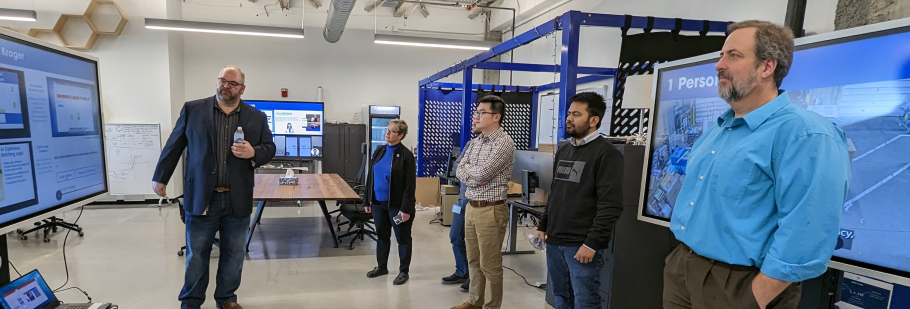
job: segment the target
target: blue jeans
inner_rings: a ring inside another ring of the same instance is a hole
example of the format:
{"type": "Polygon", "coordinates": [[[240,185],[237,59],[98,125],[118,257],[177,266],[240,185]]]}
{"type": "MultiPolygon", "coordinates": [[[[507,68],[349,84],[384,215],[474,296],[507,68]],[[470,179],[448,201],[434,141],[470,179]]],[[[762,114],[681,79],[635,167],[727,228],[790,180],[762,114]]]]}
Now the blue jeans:
{"type": "Polygon", "coordinates": [[[452,225],[451,225],[449,237],[453,249],[456,265],[456,271],[454,275],[464,277],[469,276],[465,237],[465,214],[465,208],[469,201],[466,199],[459,199],[458,204],[461,208],[461,212],[457,213],[453,213],[452,225]]]}
{"type": "Polygon", "coordinates": [[[237,301],[236,290],[240,287],[242,269],[245,256],[245,238],[250,222],[250,216],[234,217],[229,192],[212,194],[207,215],[193,215],[187,212],[185,217],[187,252],[186,259],[185,282],[178,299],[182,302],[181,308],[200,308],[204,302],[209,281],[210,257],[216,232],[220,232],[219,246],[220,250],[216,280],[215,300],[218,305],[237,301]]]}
{"type": "Polygon", "coordinates": [[[597,251],[592,261],[586,264],[582,264],[574,258],[580,246],[558,246],[546,244],[547,265],[549,280],[548,287],[552,287],[552,291],[555,297],[555,309],[602,309],[602,299],[600,293],[600,281],[601,271],[606,262],[605,249],[597,251]]]}

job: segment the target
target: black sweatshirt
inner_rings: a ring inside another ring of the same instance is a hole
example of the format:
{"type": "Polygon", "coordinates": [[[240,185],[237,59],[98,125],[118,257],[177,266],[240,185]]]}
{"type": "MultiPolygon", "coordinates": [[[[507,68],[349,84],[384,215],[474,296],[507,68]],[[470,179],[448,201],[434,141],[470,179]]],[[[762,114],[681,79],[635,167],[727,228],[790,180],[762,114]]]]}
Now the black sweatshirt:
{"type": "Polygon", "coordinates": [[[623,210],[622,200],[623,158],[621,153],[601,136],[586,144],[577,147],[570,143],[560,148],[556,154],[553,179],[547,205],[538,229],[547,234],[546,243],[559,246],[576,246],[585,245],[594,250],[606,249],[611,239],[612,232],[623,210]]]}

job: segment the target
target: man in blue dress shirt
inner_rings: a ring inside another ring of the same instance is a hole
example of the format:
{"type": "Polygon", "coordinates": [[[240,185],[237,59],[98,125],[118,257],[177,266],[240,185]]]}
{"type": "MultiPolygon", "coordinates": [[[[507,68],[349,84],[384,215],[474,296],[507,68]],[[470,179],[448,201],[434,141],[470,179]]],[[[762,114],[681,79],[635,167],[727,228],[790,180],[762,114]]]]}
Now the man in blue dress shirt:
{"type": "Polygon", "coordinates": [[[682,243],[665,261],[663,308],[797,308],[800,296],[800,282],[823,274],[834,250],[850,175],[850,165],[844,133],[830,121],[814,113],[790,104],[788,93],[778,90],[792,63],[794,45],[792,30],[767,22],[747,21],[731,25],[716,68],[718,75],[718,95],[732,107],[710,125],[693,146],[687,166],[687,175],[673,210],[670,229],[682,243]]]}

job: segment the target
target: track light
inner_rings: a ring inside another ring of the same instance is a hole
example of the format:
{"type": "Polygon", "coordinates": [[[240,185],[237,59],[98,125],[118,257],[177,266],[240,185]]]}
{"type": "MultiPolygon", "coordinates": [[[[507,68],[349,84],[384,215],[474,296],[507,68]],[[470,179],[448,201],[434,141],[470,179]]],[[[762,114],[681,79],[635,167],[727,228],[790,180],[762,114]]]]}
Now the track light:
{"type": "Polygon", "coordinates": [[[37,15],[36,11],[32,10],[28,10],[10,9],[0,8],[0,20],[28,21],[37,21],[37,15]]]}
{"type": "Polygon", "coordinates": [[[489,50],[496,42],[475,41],[467,40],[446,39],[410,36],[391,35],[381,34],[374,34],[374,43],[378,44],[411,46],[458,49],[485,51],[489,50]]]}
{"type": "Polygon", "coordinates": [[[290,38],[304,38],[304,32],[302,28],[291,28],[264,26],[231,24],[177,20],[145,18],[145,27],[148,29],[195,32],[246,35],[290,38]]]}

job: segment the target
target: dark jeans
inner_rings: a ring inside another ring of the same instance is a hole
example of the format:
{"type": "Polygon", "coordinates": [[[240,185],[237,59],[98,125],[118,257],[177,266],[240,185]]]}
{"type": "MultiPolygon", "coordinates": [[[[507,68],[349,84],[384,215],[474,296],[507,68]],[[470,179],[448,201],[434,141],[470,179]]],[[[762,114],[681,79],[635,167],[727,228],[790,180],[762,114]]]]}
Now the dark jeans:
{"type": "Polygon", "coordinates": [[[465,277],[469,275],[464,229],[465,225],[465,219],[464,212],[469,200],[465,199],[458,199],[458,205],[462,207],[460,213],[453,213],[453,217],[449,236],[452,246],[454,254],[456,266],[455,276],[465,277]]]}
{"type": "MultiPolygon", "coordinates": [[[[684,244],[680,244],[665,260],[663,300],[663,308],[668,309],[724,309],[728,308],[747,309],[760,309],[752,290],[752,281],[760,271],[757,267],[750,266],[732,265],[700,256],[684,244]]],[[[766,306],[767,309],[797,309],[801,295],[801,283],[794,283],[789,286],[766,306]]]]}
{"type": "Polygon", "coordinates": [[[552,287],[552,291],[555,297],[555,309],[602,309],[602,298],[600,294],[600,283],[601,272],[606,262],[605,249],[597,251],[591,262],[583,264],[573,258],[581,246],[558,246],[546,244],[547,265],[549,280],[548,286],[552,287]]]}
{"type": "Polygon", "coordinates": [[[380,202],[372,206],[372,211],[374,222],[377,232],[377,259],[378,267],[382,269],[387,269],[388,260],[390,252],[391,242],[391,234],[394,229],[398,244],[398,252],[400,260],[400,265],[399,270],[403,273],[408,273],[412,255],[412,238],[411,233],[415,214],[411,214],[411,219],[398,225],[395,224],[392,218],[398,215],[398,210],[387,208],[387,202],[380,202]]]}
{"type": "Polygon", "coordinates": [[[210,257],[216,232],[220,232],[220,253],[216,278],[216,288],[214,297],[217,304],[237,301],[236,290],[240,287],[242,269],[245,256],[245,238],[250,222],[250,216],[234,217],[232,205],[228,191],[223,193],[212,193],[208,214],[204,215],[193,215],[187,212],[185,220],[187,252],[186,259],[185,282],[178,299],[182,302],[181,308],[200,308],[204,302],[209,281],[210,257]]]}

